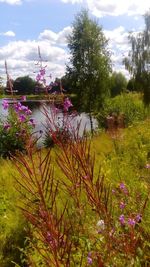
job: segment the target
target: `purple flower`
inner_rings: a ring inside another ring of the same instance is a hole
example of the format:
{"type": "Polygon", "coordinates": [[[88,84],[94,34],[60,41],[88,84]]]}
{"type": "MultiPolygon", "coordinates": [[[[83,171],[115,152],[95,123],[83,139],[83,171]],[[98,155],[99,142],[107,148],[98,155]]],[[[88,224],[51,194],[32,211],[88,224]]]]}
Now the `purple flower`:
{"type": "Polygon", "coordinates": [[[5,111],[7,108],[8,110],[9,104],[7,100],[3,100],[2,105],[5,111]]]}
{"type": "Polygon", "coordinates": [[[29,122],[29,124],[33,127],[35,127],[35,123],[34,119],[30,119],[29,122]]]}
{"type": "Polygon", "coordinates": [[[124,209],[126,205],[122,200],[119,205],[120,209],[124,209]]]}
{"type": "Polygon", "coordinates": [[[124,225],[125,223],[125,217],[122,213],[122,215],[120,215],[119,220],[121,225],[124,225]]]}
{"type": "Polygon", "coordinates": [[[5,129],[3,130],[7,130],[10,129],[11,125],[8,123],[4,123],[3,128],[5,129]]]}
{"type": "Polygon", "coordinates": [[[142,219],[142,215],[141,214],[137,214],[135,218],[135,221],[138,223],[140,223],[142,219]]]}
{"type": "Polygon", "coordinates": [[[28,115],[31,115],[32,113],[33,112],[29,109],[27,109],[25,113],[28,115]]]}
{"type": "Polygon", "coordinates": [[[125,184],[124,183],[120,183],[120,186],[119,186],[121,190],[125,189],[125,184]]]}
{"type": "Polygon", "coordinates": [[[14,104],[14,108],[16,112],[22,111],[22,105],[19,101],[18,103],[14,104]]]}
{"type": "Polygon", "coordinates": [[[46,72],[44,68],[40,70],[40,75],[43,76],[44,76],[46,72]]]}
{"type": "Polygon", "coordinates": [[[128,191],[124,183],[122,183],[124,182],[120,183],[119,187],[124,194],[128,194],[128,191]]]}
{"type": "Polygon", "coordinates": [[[39,74],[37,74],[36,78],[36,82],[37,80],[39,82],[41,79],[41,75],[39,74]]]}
{"type": "Polygon", "coordinates": [[[134,219],[133,218],[129,218],[128,221],[128,225],[133,226],[134,227],[136,223],[134,219]]]}
{"type": "Polygon", "coordinates": [[[19,114],[19,118],[20,122],[25,122],[26,120],[26,119],[25,115],[21,114],[20,116],[19,114]]]}
{"type": "Polygon", "coordinates": [[[69,108],[73,106],[71,102],[68,97],[66,99],[65,97],[64,104],[64,110],[67,111],[68,111],[69,108]]]}
{"type": "Polygon", "coordinates": [[[90,265],[94,262],[93,261],[91,257],[91,252],[88,253],[87,261],[88,265],[90,265]]]}

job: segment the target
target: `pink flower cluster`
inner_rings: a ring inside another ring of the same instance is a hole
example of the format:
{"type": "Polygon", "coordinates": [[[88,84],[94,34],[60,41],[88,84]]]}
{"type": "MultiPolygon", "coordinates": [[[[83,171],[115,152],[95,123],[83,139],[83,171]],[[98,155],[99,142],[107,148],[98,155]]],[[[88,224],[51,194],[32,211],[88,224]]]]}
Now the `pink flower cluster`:
{"type": "Polygon", "coordinates": [[[44,84],[45,85],[46,85],[46,81],[45,77],[46,71],[46,67],[47,66],[43,67],[39,70],[39,72],[36,77],[36,81],[39,82],[43,82],[44,84]]]}
{"type": "Polygon", "coordinates": [[[68,111],[70,107],[72,107],[73,106],[70,99],[68,98],[69,97],[65,98],[63,105],[64,109],[64,111],[68,111]]]}
{"type": "MultiPolygon", "coordinates": [[[[28,124],[32,126],[33,127],[35,127],[35,123],[34,120],[29,118],[29,117],[32,113],[32,112],[28,107],[23,105],[19,102],[15,102],[13,105],[13,108],[17,115],[19,120],[21,123],[28,122],[28,124]]],[[[3,107],[5,110],[9,108],[9,104],[7,100],[3,100],[3,104],[2,102],[3,107]]],[[[3,127],[5,130],[9,130],[11,127],[11,125],[9,123],[5,122],[3,126],[3,127]]],[[[24,99],[25,101],[25,96],[24,99]]]]}

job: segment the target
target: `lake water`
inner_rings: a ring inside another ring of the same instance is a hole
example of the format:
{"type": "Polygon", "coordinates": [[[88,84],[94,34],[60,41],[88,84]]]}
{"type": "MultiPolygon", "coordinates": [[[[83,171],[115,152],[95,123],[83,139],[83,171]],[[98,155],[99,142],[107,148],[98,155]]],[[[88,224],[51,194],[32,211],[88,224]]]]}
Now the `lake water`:
{"type": "MultiPolygon", "coordinates": [[[[52,104],[48,103],[49,102],[45,103],[45,101],[36,100],[34,101],[23,101],[22,104],[27,106],[31,109],[32,113],[31,118],[32,118],[36,121],[35,122],[36,125],[34,131],[41,131],[39,130],[45,131],[46,119],[45,115],[43,113],[43,106],[47,105],[46,106],[49,111],[49,115],[50,117],[52,104]]],[[[86,131],[89,131],[90,129],[90,122],[88,114],[84,113],[79,113],[81,114],[76,113],[76,115],[72,115],[71,112],[69,116],[70,118],[70,124],[75,128],[81,121],[80,128],[80,135],[82,135],[84,129],[86,129],[86,131]]],[[[8,111],[3,109],[2,102],[2,100],[0,100],[0,118],[3,120],[7,117],[8,111]]],[[[61,109],[59,109],[56,120],[62,121],[63,113],[61,109]]],[[[96,119],[93,118],[93,122],[94,128],[97,128],[98,125],[96,119]]]]}

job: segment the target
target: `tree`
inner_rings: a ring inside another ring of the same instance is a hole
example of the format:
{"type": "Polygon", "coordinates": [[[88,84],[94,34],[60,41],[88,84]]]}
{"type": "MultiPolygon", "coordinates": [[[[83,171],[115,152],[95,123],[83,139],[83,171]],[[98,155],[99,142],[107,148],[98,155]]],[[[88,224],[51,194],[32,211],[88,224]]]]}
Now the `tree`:
{"type": "Polygon", "coordinates": [[[127,86],[127,80],[125,76],[120,72],[113,72],[110,78],[110,86],[111,96],[113,97],[119,94],[125,90],[127,86]]]}
{"type": "Polygon", "coordinates": [[[136,35],[135,33],[130,33],[129,38],[130,46],[131,44],[131,49],[128,55],[128,57],[124,59],[125,66],[128,71],[133,75],[133,79],[135,80],[136,87],[139,91],[143,91],[144,95],[144,100],[145,104],[150,104],[150,11],[149,11],[144,15],[145,21],[145,29],[141,32],[136,35]]]}
{"type": "Polygon", "coordinates": [[[4,92],[3,79],[4,78],[0,77],[0,94],[3,94],[4,92]]]}
{"type": "MultiPolygon", "coordinates": [[[[105,37],[101,28],[96,21],[92,20],[89,16],[88,11],[84,10],[78,13],[73,24],[73,29],[71,33],[68,38],[68,47],[70,51],[70,63],[67,67],[67,76],[72,82],[72,88],[75,88],[78,99],[78,104],[83,106],[84,110],[85,111],[89,112],[91,120],[91,113],[93,110],[97,110],[102,106],[102,102],[104,98],[109,94],[109,75],[111,68],[109,53],[107,47],[108,42],[105,37]]],[[[91,130],[92,128],[92,120],[91,122],[91,130]]]]}
{"type": "Polygon", "coordinates": [[[35,81],[31,78],[28,76],[22,76],[24,77],[19,77],[14,81],[13,86],[13,90],[17,92],[17,94],[33,94],[35,91],[36,81],[35,81]]]}

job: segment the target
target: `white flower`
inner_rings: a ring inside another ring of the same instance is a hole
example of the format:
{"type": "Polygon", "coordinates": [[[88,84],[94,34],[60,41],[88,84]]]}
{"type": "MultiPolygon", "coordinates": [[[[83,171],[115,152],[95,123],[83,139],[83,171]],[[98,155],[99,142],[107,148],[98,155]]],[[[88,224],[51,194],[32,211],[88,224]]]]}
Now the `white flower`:
{"type": "Polygon", "coordinates": [[[98,224],[96,225],[98,229],[98,231],[101,231],[105,229],[105,225],[104,220],[100,220],[96,223],[98,224]]]}

